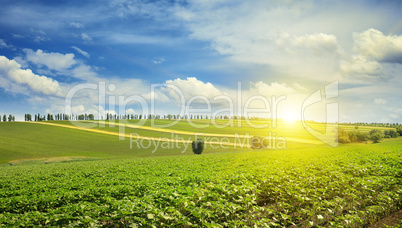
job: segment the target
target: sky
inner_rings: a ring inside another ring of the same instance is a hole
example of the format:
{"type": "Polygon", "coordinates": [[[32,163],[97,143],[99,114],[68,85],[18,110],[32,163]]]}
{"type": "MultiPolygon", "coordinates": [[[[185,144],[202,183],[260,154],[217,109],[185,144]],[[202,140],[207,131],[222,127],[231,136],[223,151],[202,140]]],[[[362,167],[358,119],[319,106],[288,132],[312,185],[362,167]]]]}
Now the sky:
{"type": "Polygon", "coordinates": [[[130,1],[122,0],[100,1],[16,1],[0,0],[0,114],[14,114],[17,120],[23,120],[24,114],[91,113],[98,117],[103,116],[107,113],[130,114],[176,114],[235,115],[284,118],[288,120],[299,119],[334,122],[379,122],[402,123],[402,30],[401,1],[368,1],[252,0],[248,1],[228,0],[130,1]]]}

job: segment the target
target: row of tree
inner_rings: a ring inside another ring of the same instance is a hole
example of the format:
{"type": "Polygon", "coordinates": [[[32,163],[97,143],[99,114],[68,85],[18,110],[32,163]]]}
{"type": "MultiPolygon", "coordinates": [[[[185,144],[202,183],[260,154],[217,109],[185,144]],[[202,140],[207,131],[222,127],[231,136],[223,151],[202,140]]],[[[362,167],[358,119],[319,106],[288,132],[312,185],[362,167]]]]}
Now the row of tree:
{"type": "MultiPolygon", "coordinates": [[[[139,119],[170,119],[168,120],[175,119],[233,119],[237,120],[237,119],[241,120],[250,119],[269,120],[267,118],[263,118],[251,117],[248,118],[243,116],[235,116],[221,115],[217,116],[201,115],[178,115],[180,114],[175,115],[169,114],[163,115],[147,114],[149,115],[135,114],[120,115],[114,114],[106,114],[106,120],[130,119],[134,120],[139,119]]],[[[101,119],[103,119],[103,116],[101,116],[101,119]]]]}
{"type": "Polygon", "coordinates": [[[363,126],[380,127],[386,127],[395,128],[396,126],[400,126],[399,123],[376,123],[372,122],[372,123],[359,122],[357,123],[339,123],[342,125],[347,125],[351,126],[349,125],[356,126],[363,126]]]}
{"type": "MultiPolygon", "coordinates": [[[[158,115],[150,114],[146,115],[140,114],[130,114],[124,115],[110,114],[106,114],[105,118],[101,115],[101,120],[105,119],[108,120],[130,119],[134,120],[143,119],[170,119],[168,120],[175,119],[235,119],[235,120],[239,119],[243,120],[248,119],[257,119],[264,120],[261,118],[248,118],[241,116],[232,116],[230,117],[226,115],[214,116],[216,117],[205,115],[174,115],[170,114],[164,115],[158,115]]],[[[87,114],[73,115],[61,114],[51,115],[53,114],[42,115],[39,113],[34,115],[34,119],[31,114],[25,114],[24,121],[39,121],[62,120],[93,120],[95,119],[93,114],[87,114]]]]}
{"type": "Polygon", "coordinates": [[[338,133],[338,142],[341,143],[362,142],[366,142],[369,140],[374,141],[372,142],[377,143],[380,141],[384,138],[394,138],[398,137],[398,135],[402,136],[402,127],[397,127],[397,131],[393,129],[388,130],[384,130],[384,132],[378,129],[373,129],[369,132],[361,132],[357,130],[353,131],[345,131],[344,129],[340,129],[338,133]]]}
{"type": "Polygon", "coordinates": [[[1,114],[0,117],[0,121],[7,122],[7,121],[12,122],[10,121],[15,121],[15,116],[14,116],[10,114],[9,113],[8,118],[6,114],[5,113],[1,119],[1,114]]]}
{"type": "Polygon", "coordinates": [[[61,114],[51,115],[53,114],[42,115],[38,113],[34,115],[34,117],[33,119],[31,114],[25,114],[24,116],[24,120],[27,121],[43,121],[62,120],[93,120],[95,119],[93,114],[87,114],[73,115],[75,114],[69,115],[65,114],[61,114]]]}

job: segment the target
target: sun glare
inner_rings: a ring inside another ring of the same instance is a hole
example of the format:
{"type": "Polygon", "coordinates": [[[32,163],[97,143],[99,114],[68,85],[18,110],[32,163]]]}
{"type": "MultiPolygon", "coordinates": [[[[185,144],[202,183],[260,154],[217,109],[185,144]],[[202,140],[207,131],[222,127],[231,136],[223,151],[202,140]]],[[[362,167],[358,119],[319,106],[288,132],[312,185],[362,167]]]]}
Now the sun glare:
{"type": "Polygon", "coordinates": [[[293,112],[289,112],[285,114],[283,118],[284,121],[289,122],[295,122],[298,118],[297,119],[297,114],[293,112]]]}

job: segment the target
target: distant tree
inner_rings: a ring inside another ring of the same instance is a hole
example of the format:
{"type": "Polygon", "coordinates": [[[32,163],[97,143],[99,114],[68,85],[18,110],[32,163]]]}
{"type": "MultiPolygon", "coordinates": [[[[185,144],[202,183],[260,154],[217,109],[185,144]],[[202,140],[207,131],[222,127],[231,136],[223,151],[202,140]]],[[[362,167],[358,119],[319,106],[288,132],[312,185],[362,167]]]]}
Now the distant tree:
{"type": "Polygon", "coordinates": [[[196,139],[196,140],[192,142],[192,149],[194,154],[199,154],[197,155],[201,154],[204,148],[204,141],[201,139],[196,139]]]}
{"type": "Polygon", "coordinates": [[[377,129],[373,129],[368,133],[371,135],[375,133],[382,133],[381,130],[377,129]]]}
{"type": "Polygon", "coordinates": [[[398,134],[395,130],[391,129],[389,130],[385,130],[384,133],[384,137],[387,138],[395,138],[399,135],[398,134]]]}
{"type": "Polygon", "coordinates": [[[383,137],[381,133],[376,132],[376,133],[371,134],[370,139],[374,142],[372,143],[377,143],[382,140],[382,136],[383,137]]]}
{"type": "Polygon", "coordinates": [[[88,117],[89,120],[94,120],[94,115],[93,114],[89,114],[88,117]]]}
{"type": "Polygon", "coordinates": [[[6,122],[7,121],[7,117],[5,113],[3,116],[3,122],[6,122]]]}
{"type": "Polygon", "coordinates": [[[401,137],[402,135],[402,126],[397,126],[396,131],[401,137]]]}
{"type": "Polygon", "coordinates": [[[13,116],[10,114],[9,113],[8,121],[11,122],[13,120],[13,116]]]}
{"type": "Polygon", "coordinates": [[[382,140],[383,136],[382,132],[380,131],[382,130],[377,129],[373,129],[369,132],[370,138],[371,141],[372,139],[373,143],[377,143],[382,140]]]}
{"type": "Polygon", "coordinates": [[[359,132],[359,130],[356,134],[357,141],[360,142],[367,142],[369,138],[369,134],[365,132],[359,132]]]}
{"type": "Polygon", "coordinates": [[[78,120],[84,120],[85,118],[86,117],[82,114],[80,115],[78,115],[78,120]]]}

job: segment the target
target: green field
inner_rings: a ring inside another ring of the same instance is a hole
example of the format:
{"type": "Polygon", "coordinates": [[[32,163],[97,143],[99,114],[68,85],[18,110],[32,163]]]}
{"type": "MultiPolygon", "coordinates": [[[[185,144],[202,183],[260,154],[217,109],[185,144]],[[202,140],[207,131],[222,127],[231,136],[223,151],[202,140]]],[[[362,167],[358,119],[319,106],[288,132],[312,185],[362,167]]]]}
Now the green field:
{"type": "MultiPolygon", "coordinates": [[[[307,143],[315,139],[296,124],[279,123],[277,128],[254,129],[246,125],[221,128],[194,129],[183,121],[168,129],[181,131],[180,136],[194,139],[194,135],[182,132],[220,134],[263,135],[271,131],[282,137],[297,138],[306,142],[287,141],[287,149],[269,149],[255,150],[231,146],[225,149],[207,147],[201,156],[193,155],[189,147],[184,152],[179,148],[162,149],[151,146],[146,149],[130,149],[130,139],[118,140],[118,127],[107,126],[95,128],[91,131],[72,128],[71,122],[49,122],[61,126],[18,122],[0,123],[0,175],[0,226],[50,226],[153,227],[248,227],[366,227],[402,208],[402,138],[385,140],[376,144],[357,143],[331,147],[325,144],[307,143]]],[[[169,137],[170,133],[157,129],[139,129],[127,127],[125,134],[136,133],[145,137],[169,137]]],[[[323,129],[322,125],[317,124],[316,129],[323,129]]],[[[168,123],[167,119],[159,122],[168,123]]]]}
{"type": "MultiPolygon", "coordinates": [[[[164,150],[160,150],[151,143],[148,148],[147,140],[143,143],[146,148],[138,148],[136,143],[130,143],[130,138],[126,138],[121,141],[115,134],[119,134],[119,127],[114,125],[110,125],[106,122],[105,126],[91,128],[92,132],[85,129],[77,129],[65,128],[58,126],[50,126],[36,123],[12,122],[3,122],[0,126],[0,164],[9,162],[15,160],[60,157],[67,156],[79,156],[95,158],[127,158],[151,156],[187,155],[192,153],[189,144],[185,150],[184,146],[172,146],[164,150]],[[97,129],[102,132],[96,133],[97,129]]],[[[271,127],[260,129],[253,128],[244,123],[241,127],[234,126],[232,127],[218,128],[211,126],[199,129],[194,128],[185,121],[181,121],[172,127],[167,128],[152,128],[155,129],[161,129],[168,132],[161,132],[157,130],[147,130],[127,127],[124,129],[126,134],[134,133],[146,137],[151,137],[172,138],[170,130],[175,131],[176,130],[188,132],[188,134],[174,134],[174,137],[191,141],[195,139],[197,133],[200,138],[213,138],[223,142],[234,143],[236,139],[233,137],[236,133],[241,136],[248,134],[250,137],[255,135],[266,136],[270,132],[278,137],[282,137],[286,138],[286,148],[294,148],[309,147],[322,143],[316,139],[305,131],[300,124],[295,124],[279,123],[275,129],[271,127]]],[[[226,147],[209,147],[204,153],[244,151],[249,148],[242,148],[238,146],[235,149],[233,145],[226,147]]],[[[70,121],[49,121],[49,123],[64,126],[74,126],[70,121]]],[[[158,120],[157,124],[167,124],[173,122],[168,120],[158,120]]],[[[222,125],[226,123],[225,120],[218,120],[222,125]]],[[[146,121],[145,126],[150,126],[150,121],[146,121]]],[[[130,124],[135,125],[135,121],[129,121],[130,124]]],[[[197,120],[203,123],[209,120],[197,120]]],[[[245,138],[240,138],[241,144],[245,138]]]]}

